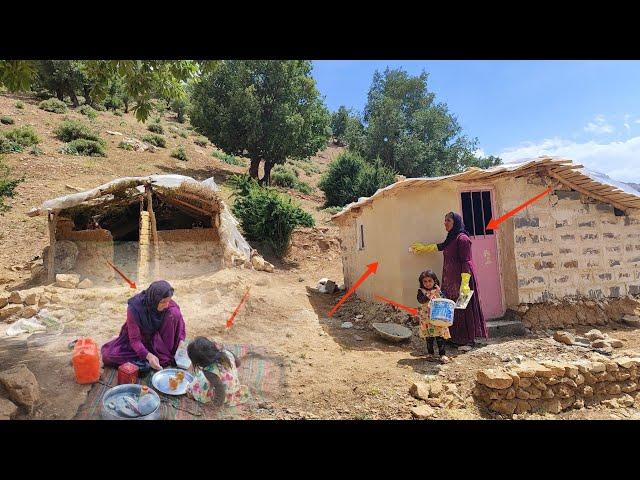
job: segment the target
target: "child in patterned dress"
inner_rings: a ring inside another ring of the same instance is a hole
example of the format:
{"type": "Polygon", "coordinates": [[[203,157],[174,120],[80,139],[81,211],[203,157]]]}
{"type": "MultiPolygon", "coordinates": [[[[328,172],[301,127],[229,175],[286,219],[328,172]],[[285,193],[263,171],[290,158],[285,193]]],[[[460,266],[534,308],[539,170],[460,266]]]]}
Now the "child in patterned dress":
{"type": "Polygon", "coordinates": [[[204,403],[211,401],[217,406],[225,405],[230,406],[235,406],[245,402],[249,396],[248,387],[240,384],[237,367],[240,366],[240,361],[220,344],[211,341],[204,337],[197,337],[187,346],[187,353],[194,367],[195,379],[189,386],[187,390],[187,395],[199,402],[204,403]]]}
{"type": "Polygon", "coordinates": [[[446,356],[445,345],[445,340],[451,338],[449,328],[445,326],[434,325],[430,319],[430,301],[435,298],[440,298],[444,296],[440,288],[440,283],[436,274],[431,270],[426,270],[419,275],[419,288],[417,294],[417,299],[421,306],[419,310],[419,336],[426,339],[427,357],[430,360],[434,358],[434,339],[438,346],[438,352],[442,363],[448,363],[450,359],[446,356]]]}

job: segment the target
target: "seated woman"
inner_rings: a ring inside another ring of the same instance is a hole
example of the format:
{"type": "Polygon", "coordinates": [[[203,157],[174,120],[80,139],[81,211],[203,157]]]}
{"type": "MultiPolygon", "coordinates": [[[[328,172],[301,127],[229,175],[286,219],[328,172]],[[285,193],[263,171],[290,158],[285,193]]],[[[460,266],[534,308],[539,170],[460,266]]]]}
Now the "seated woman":
{"type": "Polygon", "coordinates": [[[211,401],[216,407],[225,404],[229,406],[236,406],[247,401],[249,397],[248,387],[240,384],[237,368],[241,363],[234,355],[222,346],[203,337],[197,337],[187,346],[187,351],[194,368],[196,379],[188,386],[187,395],[197,401],[203,403],[211,401]]]}
{"type": "Polygon", "coordinates": [[[126,323],[122,326],[119,336],[102,346],[101,352],[104,365],[117,367],[127,362],[131,362],[140,366],[143,372],[148,365],[157,370],[171,365],[180,342],[185,339],[185,324],[178,305],[171,299],[175,291],[167,281],[155,281],[147,289],[129,299],[126,323]]]}

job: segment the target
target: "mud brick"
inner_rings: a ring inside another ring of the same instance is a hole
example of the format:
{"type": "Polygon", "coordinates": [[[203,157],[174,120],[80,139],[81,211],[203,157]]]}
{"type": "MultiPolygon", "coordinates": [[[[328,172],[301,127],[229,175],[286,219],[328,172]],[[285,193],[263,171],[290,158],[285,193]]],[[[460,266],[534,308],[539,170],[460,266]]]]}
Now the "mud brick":
{"type": "Polygon", "coordinates": [[[636,295],[640,294],[640,285],[629,285],[628,288],[628,293],[632,295],[636,295]]]}
{"type": "Polygon", "coordinates": [[[573,260],[573,261],[566,262],[563,264],[564,268],[578,268],[578,262],[577,260],[573,260]]]}
{"type": "Polygon", "coordinates": [[[545,251],[540,253],[540,256],[543,257],[553,256],[553,252],[549,251],[545,251]]]}
{"type": "Polygon", "coordinates": [[[563,190],[557,190],[553,193],[558,197],[559,200],[569,199],[572,200],[579,200],[580,198],[580,193],[576,191],[570,190],[569,191],[563,190]]]}
{"type": "Polygon", "coordinates": [[[600,254],[600,250],[595,248],[584,248],[582,252],[583,255],[596,255],[600,254]]]}
{"type": "Polygon", "coordinates": [[[545,235],[540,235],[539,238],[540,242],[547,243],[549,243],[553,241],[553,238],[545,235]]]}
{"type": "Polygon", "coordinates": [[[631,274],[628,272],[619,272],[618,275],[618,280],[630,280],[631,278],[631,274]]]}
{"type": "Polygon", "coordinates": [[[536,256],[536,252],[534,251],[529,251],[525,252],[520,252],[519,255],[520,258],[531,258],[536,256]]]}
{"type": "Polygon", "coordinates": [[[539,243],[539,236],[537,235],[529,234],[529,237],[532,243],[539,243]]]}
{"type": "Polygon", "coordinates": [[[640,234],[638,233],[627,233],[626,238],[635,239],[636,239],[640,238],[640,234]]]}
{"type": "Polygon", "coordinates": [[[586,234],[581,235],[581,239],[584,240],[597,240],[598,238],[598,234],[588,233],[586,234]]]}
{"type": "Polygon", "coordinates": [[[566,241],[574,241],[575,239],[575,235],[569,234],[565,235],[561,235],[561,240],[566,241]]]}
{"type": "Polygon", "coordinates": [[[535,217],[530,218],[526,217],[515,217],[514,220],[514,224],[516,228],[533,227],[539,227],[539,218],[535,217]]]}
{"type": "Polygon", "coordinates": [[[566,227],[570,225],[568,221],[567,220],[564,220],[560,221],[556,221],[555,223],[555,227],[557,228],[561,228],[566,227]]]}
{"type": "Polygon", "coordinates": [[[569,279],[569,277],[570,276],[566,275],[556,279],[554,279],[555,284],[556,283],[567,283],[569,279]]]}
{"type": "Polygon", "coordinates": [[[609,260],[609,266],[612,267],[619,266],[621,265],[621,261],[619,260],[609,260]]]}
{"type": "Polygon", "coordinates": [[[515,238],[515,242],[518,244],[522,244],[526,243],[527,237],[523,235],[517,235],[515,238]]]}
{"type": "Polygon", "coordinates": [[[640,263],[640,257],[634,257],[628,260],[627,261],[628,264],[635,264],[640,263]]]}
{"type": "Polygon", "coordinates": [[[624,224],[625,226],[638,225],[640,222],[638,219],[629,217],[630,216],[625,216],[624,219],[624,224]]]}
{"type": "Polygon", "coordinates": [[[625,247],[625,251],[628,252],[632,252],[634,249],[633,245],[626,245],[625,247]]]}
{"type": "Polygon", "coordinates": [[[597,203],[596,206],[596,210],[600,211],[601,212],[614,214],[614,208],[612,205],[601,203],[597,203]]]}
{"type": "Polygon", "coordinates": [[[613,246],[609,247],[606,247],[606,251],[609,252],[619,252],[621,251],[621,247],[619,246],[613,246]]]}
{"type": "Polygon", "coordinates": [[[586,266],[588,267],[586,268],[600,267],[600,261],[597,259],[593,260],[588,260],[586,266]]]}
{"type": "Polygon", "coordinates": [[[616,234],[611,232],[607,232],[603,233],[603,238],[606,239],[612,239],[616,240],[620,239],[620,234],[616,234]]]}
{"type": "Polygon", "coordinates": [[[610,287],[610,292],[609,296],[612,297],[620,297],[621,295],[619,286],[615,286],[617,287],[610,287]]]}
{"type": "Polygon", "coordinates": [[[571,249],[565,248],[561,248],[559,251],[560,254],[569,254],[573,253],[573,250],[571,249]]]}
{"type": "Polygon", "coordinates": [[[589,221],[581,222],[578,223],[578,227],[583,227],[594,228],[595,226],[595,221],[593,220],[589,221]]]}
{"type": "Polygon", "coordinates": [[[588,296],[591,298],[602,298],[604,295],[601,289],[590,289],[588,292],[588,296]]]}
{"type": "Polygon", "coordinates": [[[608,281],[612,280],[612,274],[610,273],[600,273],[602,274],[598,274],[598,278],[603,281],[608,281]]]}
{"type": "Polygon", "coordinates": [[[550,261],[536,261],[534,264],[535,269],[538,270],[552,268],[556,267],[554,263],[550,261]]]}

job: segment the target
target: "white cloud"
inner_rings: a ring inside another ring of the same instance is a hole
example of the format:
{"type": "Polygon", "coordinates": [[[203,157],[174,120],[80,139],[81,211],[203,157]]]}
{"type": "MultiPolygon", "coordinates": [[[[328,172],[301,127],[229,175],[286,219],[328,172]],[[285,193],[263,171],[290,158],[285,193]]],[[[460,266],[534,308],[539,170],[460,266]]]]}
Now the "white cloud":
{"type": "Polygon", "coordinates": [[[611,133],[614,131],[614,127],[606,122],[604,115],[595,115],[593,122],[589,122],[584,128],[585,132],[599,134],[611,133]]]}
{"type": "Polygon", "coordinates": [[[533,158],[544,155],[557,156],[573,160],[580,163],[586,167],[606,174],[614,179],[627,182],[640,182],[640,135],[623,141],[618,141],[607,143],[600,143],[596,141],[591,141],[580,143],[560,138],[546,139],[538,143],[526,142],[521,145],[507,148],[498,155],[506,163],[528,158],[533,158]]]}
{"type": "Polygon", "coordinates": [[[479,148],[472,153],[477,157],[483,158],[486,157],[486,153],[485,152],[482,148],[479,148]]]}

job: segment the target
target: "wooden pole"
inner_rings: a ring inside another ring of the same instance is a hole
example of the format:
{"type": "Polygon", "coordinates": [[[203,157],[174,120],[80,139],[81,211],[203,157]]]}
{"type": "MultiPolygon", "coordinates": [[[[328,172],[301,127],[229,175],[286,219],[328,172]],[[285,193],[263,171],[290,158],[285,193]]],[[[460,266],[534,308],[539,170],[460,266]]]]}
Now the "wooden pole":
{"type": "Polygon", "coordinates": [[[147,210],[149,214],[151,225],[151,230],[153,246],[154,256],[154,274],[155,280],[159,279],[160,273],[159,263],[160,259],[160,255],[156,220],[152,204],[152,192],[150,184],[146,184],[145,188],[147,199],[147,210]]]}
{"type": "Polygon", "coordinates": [[[50,245],[49,246],[49,252],[47,266],[47,279],[48,283],[53,283],[55,280],[55,264],[56,236],[55,236],[57,221],[57,216],[55,212],[49,212],[48,216],[49,238],[50,245]]]}

